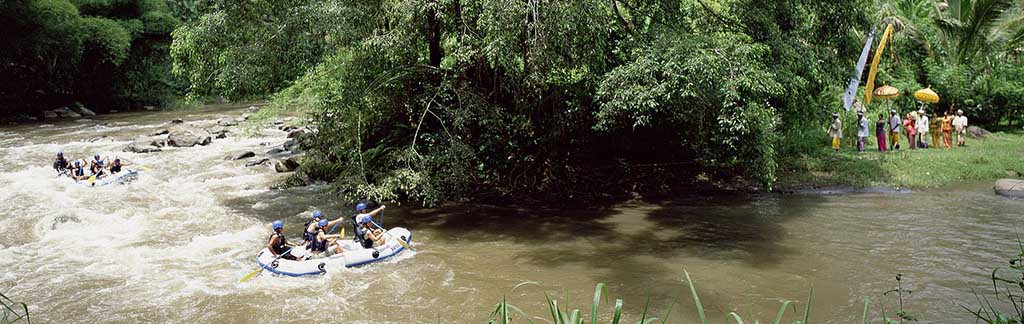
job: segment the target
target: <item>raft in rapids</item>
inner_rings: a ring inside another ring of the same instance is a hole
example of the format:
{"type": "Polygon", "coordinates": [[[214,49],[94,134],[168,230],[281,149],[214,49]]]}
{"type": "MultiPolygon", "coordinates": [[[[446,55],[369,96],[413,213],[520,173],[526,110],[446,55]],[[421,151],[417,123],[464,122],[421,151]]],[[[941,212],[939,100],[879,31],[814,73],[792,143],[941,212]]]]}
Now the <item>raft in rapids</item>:
{"type": "MultiPolygon", "coordinates": [[[[359,243],[349,239],[344,239],[337,242],[345,249],[343,253],[331,255],[327,257],[308,259],[301,261],[289,260],[282,258],[277,258],[266,248],[262,249],[256,256],[257,264],[264,269],[273,273],[295,277],[325,274],[329,268],[347,268],[359,266],[387,259],[401,253],[405,248],[396,240],[401,239],[407,243],[411,243],[411,232],[404,228],[396,227],[387,231],[384,245],[368,249],[362,247],[359,243]]],[[[294,248],[298,255],[304,255],[306,251],[304,246],[299,246],[294,248]]]]}
{"type": "Polygon", "coordinates": [[[133,170],[126,170],[112,175],[108,175],[102,178],[97,179],[93,182],[91,182],[87,179],[77,181],[78,184],[93,187],[100,187],[115,184],[125,184],[138,179],[139,171],[133,170]]]}

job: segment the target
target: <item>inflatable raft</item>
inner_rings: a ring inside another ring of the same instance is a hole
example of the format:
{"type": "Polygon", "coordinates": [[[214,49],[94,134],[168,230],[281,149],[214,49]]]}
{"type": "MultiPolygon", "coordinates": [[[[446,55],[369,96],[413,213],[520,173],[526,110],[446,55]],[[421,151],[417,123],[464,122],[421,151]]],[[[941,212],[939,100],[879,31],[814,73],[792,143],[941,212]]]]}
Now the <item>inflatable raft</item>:
{"type": "MultiPolygon", "coordinates": [[[[331,255],[326,257],[306,259],[302,261],[298,261],[275,257],[267,248],[262,249],[256,256],[258,265],[268,271],[277,274],[296,277],[300,276],[319,275],[326,273],[328,269],[340,269],[359,266],[387,259],[401,253],[405,248],[396,240],[401,239],[407,243],[411,242],[411,234],[406,228],[396,227],[387,231],[384,245],[367,249],[362,247],[359,243],[349,239],[338,241],[344,250],[343,253],[331,255]]],[[[297,246],[290,253],[294,255],[303,256],[307,254],[304,246],[297,246]]]]}
{"type": "Polygon", "coordinates": [[[114,184],[124,184],[133,181],[137,179],[139,175],[139,171],[133,170],[124,170],[124,171],[98,179],[91,183],[90,183],[88,179],[78,181],[77,183],[82,185],[94,187],[100,187],[109,185],[114,184]]]}

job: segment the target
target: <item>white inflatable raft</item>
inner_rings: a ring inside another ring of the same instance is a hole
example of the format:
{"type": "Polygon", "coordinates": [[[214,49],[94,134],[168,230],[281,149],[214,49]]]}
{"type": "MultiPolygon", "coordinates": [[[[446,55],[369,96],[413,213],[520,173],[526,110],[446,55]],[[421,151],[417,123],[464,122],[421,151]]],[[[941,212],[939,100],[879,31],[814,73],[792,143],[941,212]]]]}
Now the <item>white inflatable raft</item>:
{"type": "Polygon", "coordinates": [[[123,171],[113,175],[109,175],[99,179],[96,179],[94,182],[90,183],[88,179],[78,181],[77,183],[82,185],[94,187],[99,187],[114,184],[124,184],[133,181],[137,179],[139,175],[139,171],[127,169],[123,171]]]}
{"type": "MultiPolygon", "coordinates": [[[[384,245],[368,249],[364,248],[357,242],[351,239],[344,239],[338,242],[344,248],[344,253],[331,255],[327,257],[307,259],[299,261],[277,258],[266,248],[261,250],[256,257],[258,265],[268,271],[277,274],[296,277],[300,276],[319,275],[326,273],[327,269],[338,268],[342,265],[346,268],[359,266],[387,259],[402,252],[405,248],[396,240],[401,239],[407,243],[411,242],[411,232],[404,228],[396,227],[387,231],[384,245]]],[[[290,253],[294,255],[306,255],[305,246],[297,246],[290,253]]]]}

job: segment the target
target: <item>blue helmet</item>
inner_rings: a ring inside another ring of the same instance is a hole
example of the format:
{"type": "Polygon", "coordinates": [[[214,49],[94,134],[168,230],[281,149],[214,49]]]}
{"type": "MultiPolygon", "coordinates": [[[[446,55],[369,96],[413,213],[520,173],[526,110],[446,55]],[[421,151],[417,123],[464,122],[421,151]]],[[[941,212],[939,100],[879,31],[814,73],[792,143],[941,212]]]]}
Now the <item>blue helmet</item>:
{"type": "Polygon", "coordinates": [[[322,212],[323,211],[317,210],[313,212],[311,218],[318,218],[322,217],[322,212]]]}
{"type": "Polygon", "coordinates": [[[321,220],[317,223],[318,227],[326,227],[328,224],[329,223],[328,220],[324,219],[322,220],[321,220]]]}
{"type": "Polygon", "coordinates": [[[62,151],[58,151],[57,154],[58,157],[62,157],[63,156],[63,152],[62,151]]]}
{"type": "Polygon", "coordinates": [[[284,224],[283,220],[277,220],[272,223],[272,227],[274,230],[281,229],[283,228],[284,224]]]}
{"type": "Polygon", "coordinates": [[[94,159],[96,160],[100,160],[100,155],[96,154],[95,156],[94,154],[94,159]]]}
{"type": "Polygon", "coordinates": [[[80,166],[80,161],[76,160],[75,159],[74,164],[76,167],[80,166]]]}
{"type": "Polygon", "coordinates": [[[357,212],[360,211],[367,209],[367,204],[365,203],[358,203],[355,208],[357,212]]]}

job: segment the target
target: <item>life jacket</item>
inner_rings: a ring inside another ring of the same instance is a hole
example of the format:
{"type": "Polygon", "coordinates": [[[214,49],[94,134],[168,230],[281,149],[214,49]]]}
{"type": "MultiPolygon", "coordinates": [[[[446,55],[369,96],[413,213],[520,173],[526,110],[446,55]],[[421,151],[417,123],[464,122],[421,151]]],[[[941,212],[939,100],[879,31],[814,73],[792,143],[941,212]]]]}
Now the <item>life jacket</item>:
{"type": "Polygon", "coordinates": [[[313,222],[315,220],[311,219],[307,220],[303,227],[303,239],[308,242],[312,242],[315,240],[317,232],[310,232],[308,231],[309,227],[313,222]]]}
{"type": "Polygon", "coordinates": [[[320,241],[316,239],[317,234],[324,232],[322,229],[318,229],[318,230],[309,244],[308,249],[314,252],[323,252],[327,250],[327,244],[326,240],[320,241]]]}
{"type": "Polygon", "coordinates": [[[121,165],[111,165],[109,171],[112,173],[116,173],[121,172],[121,165]]]}
{"type": "Polygon", "coordinates": [[[67,168],[67,164],[68,164],[66,159],[62,157],[63,158],[58,158],[54,161],[53,166],[54,169],[59,171],[66,170],[67,168]]]}
{"type": "Polygon", "coordinates": [[[78,177],[84,176],[85,172],[84,171],[84,167],[81,167],[74,169],[73,172],[75,176],[80,176],[78,177]]]}
{"type": "Polygon", "coordinates": [[[351,216],[351,221],[353,227],[354,239],[354,240],[360,243],[362,243],[364,239],[365,233],[362,229],[356,218],[359,214],[351,216]]]}
{"type": "Polygon", "coordinates": [[[279,237],[278,243],[270,247],[276,255],[282,255],[287,249],[287,239],[282,233],[278,233],[274,232],[276,233],[272,233],[268,239],[268,243],[272,240],[275,235],[279,237]]]}

